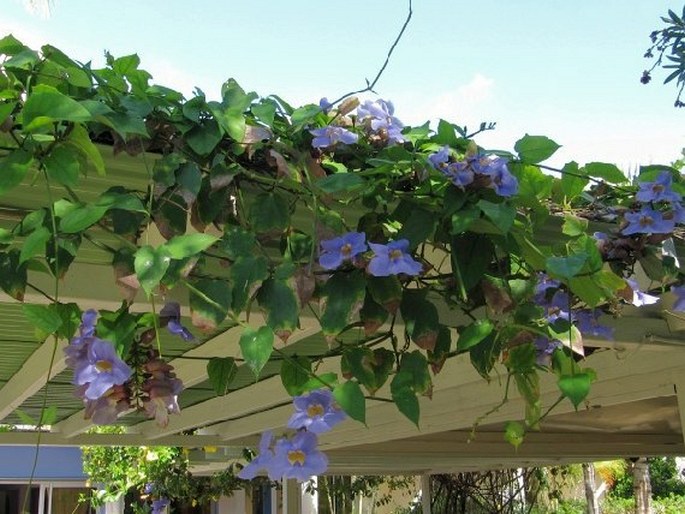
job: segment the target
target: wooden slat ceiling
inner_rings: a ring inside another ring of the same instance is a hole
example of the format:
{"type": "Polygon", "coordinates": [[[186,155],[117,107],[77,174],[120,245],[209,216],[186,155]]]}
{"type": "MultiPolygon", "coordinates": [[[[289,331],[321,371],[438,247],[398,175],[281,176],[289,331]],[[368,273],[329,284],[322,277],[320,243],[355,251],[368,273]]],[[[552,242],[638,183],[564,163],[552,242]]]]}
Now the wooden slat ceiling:
{"type": "MultiPolygon", "coordinates": [[[[685,364],[685,335],[677,317],[653,306],[640,309],[626,309],[623,318],[604,320],[616,327],[616,342],[588,341],[598,350],[588,357],[586,365],[597,370],[598,378],[587,401],[576,413],[569,402],[563,402],[543,424],[540,433],[531,433],[517,452],[503,440],[503,422],[521,418],[525,408],[515,391],[508,402],[482,421],[472,442],[468,442],[473,422],[500,403],[504,385],[496,379],[488,384],[474,371],[466,355],[452,358],[434,379],[434,399],[421,398],[421,423],[418,429],[403,417],[391,403],[368,401],[368,428],[349,420],[321,438],[322,446],[330,455],[332,473],[397,473],[464,470],[577,461],[618,456],[685,454],[675,385],[685,382],[681,377],[685,364]]],[[[197,451],[196,470],[212,471],[236,456],[243,445],[255,443],[262,429],[282,430],[291,412],[290,399],[280,383],[278,361],[267,366],[257,382],[248,369],[242,369],[228,395],[216,398],[206,379],[206,357],[239,355],[239,330],[226,325],[194,346],[164,335],[163,347],[187,389],[181,395],[182,414],[172,417],[164,430],[135,412],[121,416],[128,433],[114,436],[87,434],[91,424],[83,418],[82,403],[71,395],[71,374],[65,368],[60,347],[48,388],[48,403],[58,405],[58,420],[43,437],[43,445],[119,444],[123,445],[166,444],[197,448],[214,445],[224,449],[209,456],[197,451]]],[[[0,297],[0,423],[19,424],[16,407],[37,417],[43,400],[51,343],[37,343],[17,301],[0,297]]],[[[121,302],[108,264],[111,257],[93,245],[85,251],[61,285],[63,301],[76,301],[83,307],[116,308],[121,302]]],[[[114,184],[144,190],[148,176],[142,157],[111,156],[111,149],[103,149],[108,171],[107,177],[98,177],[78,194],[85,199],[114,184]]],[[[283,351],[305,355],[321,354],[328,346],[316,331],[314,318],[302,317],[302,329],[293,335],[283,351]]],[[[19,219],[25,209],[35,204],[36,192],[27,181],[0,204],[0,226],[10,226],[19,219]]],[[[0,432],[0,445],[33,444],[36,434],[21,432],[0,432]]],[[[550,405],[559,397],[553,377],[542,378],[543,405],[550,405]]],[[[42,273],[32,272],[31,281],[48,291],[51,279],[42,273]]],[[[332,358],[317,371],[339,371],[339,362],[332,358]]],[[[440,321],[455,326],[453,313],[444,309],[440,321]]],[[[46,299],[29,292],[27,301],[41,303],[46,299]]],[[[254,312],[250,322],[260,325],[260,313],[254,312]]],[[[141,301],[133,307],[145,311],[148,305],[141,301]]],[[[389,397],[389,390],[380,390],[378,397],[389,397]]]]}

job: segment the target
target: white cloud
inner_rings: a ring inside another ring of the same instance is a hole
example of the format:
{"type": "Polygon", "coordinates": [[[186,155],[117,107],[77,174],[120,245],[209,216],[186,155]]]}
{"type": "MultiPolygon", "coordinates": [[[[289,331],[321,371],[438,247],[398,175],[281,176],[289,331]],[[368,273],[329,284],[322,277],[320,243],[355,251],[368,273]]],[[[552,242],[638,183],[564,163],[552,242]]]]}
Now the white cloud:
{"type": "Polygon", "coordinates": [[[406,124],[421,124],[428,120],[435,121],[441,118],[463,125],[472,125],[483,120],[484,113],[491,110],[494,98],[493,91],[495,84],[494,80],[477,72],[468,83],[460,85],[450,90],[428,95],[424,93],[411,93],[407,95],[400,95],[394,98],[397,109],[397,115],[406,124]]]}

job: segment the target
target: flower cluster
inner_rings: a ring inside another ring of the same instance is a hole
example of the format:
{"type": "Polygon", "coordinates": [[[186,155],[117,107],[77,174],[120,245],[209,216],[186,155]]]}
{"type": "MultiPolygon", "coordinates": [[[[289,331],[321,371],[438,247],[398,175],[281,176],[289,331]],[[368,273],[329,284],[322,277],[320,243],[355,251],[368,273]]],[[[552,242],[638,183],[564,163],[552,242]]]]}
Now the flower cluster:
{"type": "Polygon", "coordinates": [[[362,264],[360,256],[367,252],[370,246],[373,253],[366,268],[371,275],[379,277],[402,274],[417,276],[422,272],[422,265],[411,257],[409,250],[409,241],[405,239],[391,241],[386,244],[366,243],[366,234],[358,232],[349,232],[339,237],[321,241],[321,253],[318,261],[322,268],[329,270],[336,269],[346,262],[350,262],[354,264],[362,264]]]}
{"type": "Polygon", "coordinates": [[[346,418],[345,413],[336,405],[329,389],[319,389],[295,398],[294,402],[295,412],[288,422],[287,427],[298,431],[291,437],[283,437],[275,440],[272,431],[263,432],[259,445],[259,453],[240,472],[238,476],[249,481],[264,469],[271,480],[279,480],[285,478],[293,478],[303,482],[312,476],[321,474],[328,468],[328,460],[325,454],[318,449],[318,434],[328,431],[346,418]]]}
{"type": "Polygon", "coordinates": [[[312,146],[315,148],[322,149],[332,147],[340,143],[349,145],[358,142],[358,135],[342,127],[333,125],[329,125],[318,129],[313,129],[309,131],[314,137],[312,141],[312,146]]]}
{"type": "Polygon", "coordinates": [[[518,181],[515,176],[511,174],[507,166],[507,161],[503,158],[481,154],[470,156],[460,160],[454,160],[450,154],[449,146],[445,146],[437,152],[430,155],[428,159],[432,167],[442,173],[456,186],[462,189],[469,187],[475,188],[480,187],[488,187],[493,189],[497,195],[504,197],[510,197],[518,193],[518,181]]]}
{"type": "Polygon", "coordinates": [[[640,182],[636,198],[642,205],[640,210],[626,212],[624,216],[626,223],[621,232],[625,236],[640,234],[668,234],[673,232],[676,223],[685,223],[685,210],[680,203],[681,195],[671,189],[672,185],[672,174],[668,171],[663,171],[653,182],[640,182]]]}
{"type": "Polygon", "coordinates": [[[375,101],[368,100],[358,107],[357,112],[357,118],[360,124],[374,137],[386,144],[403,143],[406,141],[401,132],[404,126],[394,115],[394,107],[392,102],[379,99],[375,101]]]}
{"type": "MultiPolygon", "coordinates": [[[[85,417],[100,425],[114,423],[119,415],[134,406],[142,409],[161,426],[167,426],[169,413],[179,413],[177,399],[184,386],[173,372],[173,367],[160,358],[156,349],[152,348],[151,343],[155,338],[155,329],[149,329],[135,339],[128,355],[129,363],[125,362],[118,354],[112,342],[99,338],[96,334],[97,311],[91,309],[84,312],[77,334],[65,349],[66,363],[73,371],[73,382],[76,386],[75,395],[83,399],[85,406],[85,417]]],[[[187,342],[195,338],[180,322],[180,309],[177,304],[169,303],[160,311],[160,324],[166,325],[170,332],[181,337],[187,342]]]]}
{"type": "MultiPolygon", "coordinates": [[[[613,328],[599,323],[599,318],[603,312],[599,309],[571,309],[571,296],[562,286],[561,282],[553,279],[544,274],[539,274],[534,294],[533,301],[544,310],[544,319],[550,326],[560,321],[570,323],[576,326],[581,335],[599,337],[610,340],[614,337],[613,328]]],[[[551,355],[564,344],[560,341],[549,337],[539,336],[534,342],[538,364],[542,366],[549,366],[551,362],[551,355]]]]}

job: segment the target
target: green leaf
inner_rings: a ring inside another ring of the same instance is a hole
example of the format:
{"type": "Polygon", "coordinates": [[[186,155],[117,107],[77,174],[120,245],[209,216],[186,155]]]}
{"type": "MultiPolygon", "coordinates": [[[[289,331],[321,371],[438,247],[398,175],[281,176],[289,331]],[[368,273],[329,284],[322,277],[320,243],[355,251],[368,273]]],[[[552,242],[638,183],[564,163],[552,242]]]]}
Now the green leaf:
{"type": "Polygon", "coordinates": [[[26,319],[40,332],[37,335],[39,340],[43,340],[49,335],[57,331],[62,324],[62,319],[53,306],[29,304],[23,303],[22,310],[26,319]]]}
{"type": "Polygon", "coordinates": [[[469,228],[474,221],[480,218],[481,210],[475,206],[469,206],[456,212],[451,217],[451,235],[457,235],[463,233],[469,228]]]}
{"type": "Polygon", "coordinates": [[[230,285],[227,281],[215,279],[200,279],[190,284],[189,302],[192,315],[192,319],[193,325],[198,327],[202,330],[208,331],[213,330],[225,319],[230,308],[232,296],[232,290],[230,285]]]}
{"type": "Polygon", "coordinates": [[[14,249],[7,252],[0,253],[0,287],[3,291],[16,300],[23,301],[27,280],[27,270],[26,265],[19,262],[20,258],[20,250],[14,249]]]}
{"type": "Polygon", "coordinates": [[[170,257],[163,246],[156,249],[148,245],[146,245],[137,249],[134,260],[134,268],[141,286],[148,295],[151,294],[152,290],[158,285],[170,264],[170,257]]]}
{"type": "Polygon", "coordinates": [[[410,290],[405,290],[400,307],[400,311],[405,323],[405,329],[414,343],[421,348],[427,350],[433,350],[435,345],[440,327],[437,309],[434,304],[427,300],[423,293],[410,290]]]}
{"type": "Polygon", "coordinates": [[[210,359],[207,365],[207,372],[208,378],[217,395],[223,396],[228,393],[230,385],[238,370],[235,359],[231,357],[215,357],[210,359]]]}
{"type": "Polygon", "coordinates": [[[44,162],[48,175],[51,179],[64,186],[73,187],[77,185],[79,176],[80,166],[77,152],[73,149],[66,145],[59,145],[54,148],[44,162]]]}
{"type": "Polygon", "coordinates": [[[361,272],[354,272],[350,273],[336,273],[323,285],[322,296],[324,300],[324,306],[320,321],[323,335],[328,339],[337,336],[349,323],[353,315],[361,308],[365,293],[366,282],[361,272]]]}
{"type": "Polygon", "coordinates": [[[535,369],[536,361],[536,347],[531,343],[526,343],[517,345],[509,349],[505,363],[508,368],[513,372],[520,374],[529,373],[535,369]]]}
{"type": "Polygon", "coordinates": [[[466,351],[480,343],[491,334],[494,328],[494,324],[489,319],[482,319],[476,321],[469,325],[459,333],[459,337],[457,341],[457,352],[461,352],[466,351]]]}
{"type": "Polygon", "coordinates": [[[316,186],[326,193],[333,194],[343,192],[351,192],[364,186],[367,182],[360,175],[353,173],[336,173],[317,180],[315,183],[316,186]]]}
{"type": "Polygon", "coordinates": [[[197,154],[201,156],[205,156],[212,152],[217,145],[221,141],[222,135],[219,126],[214,120],[206,120],[200,125],[194,127],[186,134],[185,139],[189,147],[197,154]]]}
{"type": "MultiPolygon", "coordinates": [[[[547,199],[551,196],[552,188],[554,181],[553,177],[542,172],[539,167],[530,165],[526,165],[516,167],[521,170],[516,174],[519,182],[519,189],[517,198],[523,205],[533,206],[547,199]]],[[[515,169],[512,165],[512,171],[515,169]]]]}
{"type": "Polygon", "coordinates": [[[99,175],[105,175],[105,168],[104,161],[98,149],[92,142],[87,130],[82,125],[74,125],[65,143],[78,151],[86,164],[93,167],[99,175]]]}
{"type": "Polygon", "coordinates": [[[481,200],[476,204],[483,212],[503,234],[508,233],[514,222],[516,215],[516,208],[506,203],[495,203],[485,200],[481,200]]]}
{"type": "Polygon", "coordinates": [[[359,385],[356,381],[349,380],[336,386],[333,391],[333,396],[338,405],[353,419],[365,424],[366,405],[364,395],[359,385]]]}
{"type": "Polygon", "coordinates": [[[567,213],[564,217],[564,222],[562,226],[562,232],[570,237],[577,237],[586,233],[588,225],[588,220],[584,218],[577,217],[567,213]]]}
{"type": "Polygon", "coordinates": [[[588,258],[588,254],[584,252],[563,257],[549,257],[546,261],[546,270],[551,276],[559,278],[568,279],[574,277],[580,273],[588,258]]]}
{"type": "Polygon", "coordinates": [[[235,260],[240,256],[250,256],[254,254],[256,246],[256,238],[254,233],[238,226],[232,225],[227,225],[223,236],[219,244],[220,249],[225,252],[230,260],[235,260]]]}
{"type": "Polygon", "coordinates": [[[504,439],[516,448],[518,448],[522,443],[524,439],[525,435],[525,427],[519,422],[514,421],[510,421],[505,424],[505,428],[504,439]]]}
{"type": "Polygon", "coordinates": [[[274,333],[271,328],[267,326],[263,326],[257,330],[247,327],[244,329],[239,342],[243,357],[257,378],[259,374],[270,357],[273,351],[274,333]]]}
{"type": "Polygon", "coordinates": [[[0,160],[0,170],[3,170],[0,174],[0,196],[4,194],[18,185],[22,182],[33,161],[32,157],[29,153],[22,149],[16,149],[4,158],[0,160]]]}
{"type": "Polygon", "coordinates": [[[53,87],[46,85],[36,85],[29,96],[24,105],[23,114],[23,120],[24,130],[30,132],[56,121],[86,122],[91,120],[91,115],[89,111],[75,100],[63,94],[53,87]]]}
{"type": "Polygon", "coordinates": [[[12,244],[14,237],[12,231],[0,227],[0,245],[8,245],[12,244]]]}
{"type": "Polygon", "coordinates": [[[308,121],[315,116],[322,112],[320,106],[313,104],[309,104],[296,109],[291,116],[291,120],[294,125],[300,124],[308,121]]]}
{"type": "Polygon", "coordinates": [[[391,276],[389,277],[367,277],[367,283],[368,291],[375,302],[381,305],[389,312],[394,313],[399,306],[402,296],[402,287],[397,276],[391,276]]]}
{"type": "Polygon", "coordinates": [[[58,409],[56,405],[47,406],[42,412],[41,417],[39,423],[41,425],[52,425],[57,421],[58,409]]]}
{"type": "Polygon", "coordinates": [[[21,249],[19,261],[20,264],[25,262],[33,257],[40,252],[45,251],[45,245],[52,235],[46,227],[39,227],[27,237],[21,249]]]}
{"type": "Polygon", "coordinates": [[[589,176],[603,179],[607,182],[614,184],[619,184],[627,182],[627,177],[615,165],[606,163],[592,162],[587,164],[583,167],[583,171],[589,176]]]}
{"type": "Polygon", "coordinates": [[[81,232],[101,220],[107,211],[107,207],[90,204],[81,204],[67,213],[60,221],[59,228],[61,232],[69,234],[81,232]]]}
{"type": "Polygon", "coordinates": [[[55,310],[60,317],[62,322],[57,331],[58,337],[68,340],[73,337],[81,323],[81,310],[76,303],[69,303],[65,304],[61,303],[57,303],[55,306],[55,310]]]}
{"type": "Polygon", "coordinates": [[[397,235],[395,239],[405,239],[409,240],[411,249],[417,248],[419,244],[431,239],[434,233],[438,222],[438,218],[435,213],[407,201],[401,201],[395,213],[402,213],[402,227],[397,235]]]}
{"type": "Polygon", "coordinates": [[[27,413],[20,409],[15,409],[14,413],[16,414],[24,425],[36,426],[40,423],[27,413]]]}
{"type": "Polygon", "coordinates": [[[272,192],[258,195],[255,199],[250,209],[250,220],[254,231],[258,233],[276,232],[279,233],[283,232],[290,224],[290,213],[288,204],[285,198],[277,193],[272,192]]]}
{"type": "Polygon", "coordinates": [[[285,342],[298,325],[299,321],[299,307],[297,297],[294,286],[290,280],[272,279],[264,281],[257,294],[257,299],[259,304],[267,313],[267,323],[279,337],[285,342]]]}
{"type": "Polygon", "coordinates": [[[530,164],[536,164],[545,160],[552,156],[560,146],[555,142],[545,136],[531,136],[527,134],[524,137],[516,142],[514,148],[522,162],[530,164]]]}
{"type": "Polygon", "coordinates": [[[175,236],[163,245],[166,254],[173,259],[182,259],[195,256],[208,248],[219,239],[215,236],[203,233],[194,233],[175,236]]]}
{"type": "Polygon", "coordinates": [[[435,136],[432,139],[434,142],[440,145],[447,145],[455,149],[458,145],[458,139],[456,135],[454,125],[448,122],[441,118],[438,123],[437,132],[435,136]]]}
{"type": "Polygon", "coordinates": [[[485,379],[489,380],[489,374],[498,358],[500,354],[502,346],[501,340],[493,332],[480,343],[472,347],[469,353],[471,362],[474,367],[485,379]]]}
{"type": "Polygon", "coordinates": [[[307,357],[301,356],[293,356],[283,359],[281,366],[280,375],[282,383],[289,395],[296,396],[303,394],[306,386],[312,377],[312,366],[311,362],[307,357]]]}
{"type": "Polygon", "coordinates": [[[268,267],[268,263],[265,257],[259,255],[255,256],[238,257],[236,261],[230,266],[230,275],[234,290],[232,305],[233,311],[237,313],[242,311],[246,306],[249,300],[263,281],[267,279],[269,274],[268,267]]]}
{"type": "Polygon", "coordinates": [[[411,387],[415,393],[425,395],[430,397],[432,394],[432,382],[428,366],[428,361],[421,351],[415,350],[410,353],[404,353],[401,360],[400,367],[400,372],[406,372],[410,374],[412,378],[411,387]]]}
{"type": "Polygon", "coordinates": [[[580,405],[590,392],[591,379],[591,375],[585,372],[583,372],[570,375],[563,375],[559,377],[558,386],[563,395],[570,400],[576,409],[580,405]]]}
{"type": "Polygon", "coordinates": [[[392,398],[400,412],[404,415],[418,427],[420,412],[420,406],[416,394],[412,388],[413,380],[412,374],[407,371],[400,371],[393,379],[390,386],[392,398]]]}
{"type": "Polygon", "coordinates": [[[568,201],[572,200],[581,194],[589,182],[589,178],[585,178],[587,174],[585,169],[579,169],[577,162],[569,162],[562,168],[561,175],[561,188],[563,193],[568,201]]]}
{"type": "Polygon", "coordinates": [[[466,292],[470,291],[480,283],[483,276],[493,259],[495,250],[491,238],[484,234],[463,233],[452,237],[450,246],[452,266],[454,278],[459,288],[462,284],[466,292]]]}

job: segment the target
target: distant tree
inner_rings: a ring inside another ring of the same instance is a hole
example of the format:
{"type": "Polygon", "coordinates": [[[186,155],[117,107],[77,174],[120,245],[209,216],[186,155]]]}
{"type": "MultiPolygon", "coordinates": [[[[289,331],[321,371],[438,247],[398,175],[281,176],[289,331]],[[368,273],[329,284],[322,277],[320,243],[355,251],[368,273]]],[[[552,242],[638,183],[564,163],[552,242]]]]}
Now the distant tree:
{"type": "Polygon", "coordinates": [[[659,67],[670,72],[663,82],[668,83],[676,80],[678,91],[674,105],[682,108],[685,104],[681,99],[685,85],[685,5],[680,17],[674,11],[669,10],[668,15],[661,18],[665,25],[664,27],[651,33],[650,38],[652,43],[643,57],[654,60],[653,65],[642,73],[641,81],[644,85],[651,81],[653,69],[659,67]]]}

